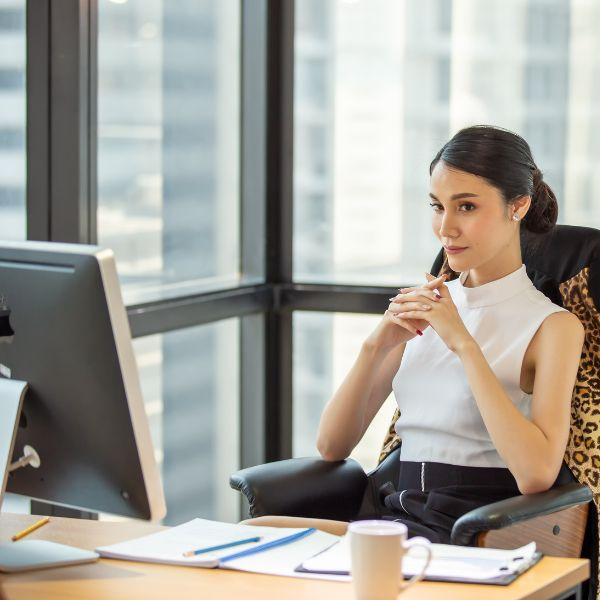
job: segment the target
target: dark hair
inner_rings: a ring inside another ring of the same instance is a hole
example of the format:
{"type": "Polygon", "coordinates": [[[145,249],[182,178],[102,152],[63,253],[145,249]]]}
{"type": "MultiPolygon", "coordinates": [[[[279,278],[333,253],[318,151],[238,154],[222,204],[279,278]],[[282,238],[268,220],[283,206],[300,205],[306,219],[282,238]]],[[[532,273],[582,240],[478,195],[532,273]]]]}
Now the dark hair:
{"type": "Polygon", "coordinates": [[[533,233],[544,233],[550,231],[556,223],[558,214],[558,205],[553,191],[543,180],[543,175],[534,162],[529,145],[521,136],[501,128],[484,125],[480,125],[461,129],[440,150],[430,165],[430,175],[440,160],[451,167],[483,178],[500,191],[508,205],[521,196],[531,195],[531,205],[522,223],[524,228],[533,233]]]}

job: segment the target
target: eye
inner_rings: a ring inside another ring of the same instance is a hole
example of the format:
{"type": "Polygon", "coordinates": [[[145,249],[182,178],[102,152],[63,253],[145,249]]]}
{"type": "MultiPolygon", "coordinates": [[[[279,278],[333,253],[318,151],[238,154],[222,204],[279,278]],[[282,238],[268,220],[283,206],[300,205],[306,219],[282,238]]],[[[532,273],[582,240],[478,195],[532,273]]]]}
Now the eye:
{"type": "Polygon", "coordinates": [[[443,208],[441,204],[440,203],[432,202],[431,201],[430,205],[435,212],[438,212],[443,210],[443,208]]]}
{"type": "Polygon", "coordinates": [[[458,209],[464,212],[469,212],[475,209],[476,208],[474,204],[467,202],[466,203],[462,203],[458,209]]]}

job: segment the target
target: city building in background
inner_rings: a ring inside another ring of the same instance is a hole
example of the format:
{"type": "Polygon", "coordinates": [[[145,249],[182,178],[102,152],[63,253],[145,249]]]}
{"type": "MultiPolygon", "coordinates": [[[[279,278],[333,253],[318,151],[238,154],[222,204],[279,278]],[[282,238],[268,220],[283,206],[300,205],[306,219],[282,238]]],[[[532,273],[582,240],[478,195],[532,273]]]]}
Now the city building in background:
{"type": "Polygon", "coordinates": [[[0,0],[0,238],[12,240],[22,240],[26,238],[25,195],[26,162],[25,147],[26,108],[25,85],[26,42],[25,31],[25,0],[0,0]]]}
{"type": "MultiPolygon", "coordinates": [[[[600,17],[600,4],[581,0],[296,0],[294,89],[294,278],[296,282],[389,286],[419,282],[439,249],[429,226],[428,167],[437,150],[460,127],[481,122],[503,126],[523,134],[560,203],[560,222],[600,227],[600,203],[593,197],[600,181],[600,43],[594,27],[600,17]]],[[[126,303],[133,304],[161,298],[183,298],[192,293],[252,282],[240,270],[240,204],[241,8],[238,0],[99,0],[98,81],[98,241],[115,251],[126,303]]],[[[238,498],[228,485],[228,474],[239,467],[239,374],[240,324],[237,318],[134,340],[155,447],[161,464],[168,507],[167,524],[198,516],[234,521],[240,515],[238,498]]],[[[293,451],[295,456],[316,454],[315,437],[321,409],[340,382],[379,316],[297,311],[293,323],[293,451]]],[[[25,57],[25,0],[0,0],[0,238],[26,238],[25,57]]],[[[391,398],[353,455],[367,468],[373,467],[394,405],[391,398]]]]}

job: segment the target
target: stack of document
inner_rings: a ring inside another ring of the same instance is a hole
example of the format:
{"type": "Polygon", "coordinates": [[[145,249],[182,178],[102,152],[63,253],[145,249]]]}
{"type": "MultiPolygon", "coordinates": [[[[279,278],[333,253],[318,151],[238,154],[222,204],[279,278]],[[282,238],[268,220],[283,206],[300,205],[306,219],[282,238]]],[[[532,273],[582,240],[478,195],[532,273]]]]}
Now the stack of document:
{"type": "MultiPolygon", "coordinates": [[[[187,523],[136,539],[95,549],[103,557],[136,561],[151,562],[207,568],[221,568],[276,575],[346,581],[350,581],[350,553],[348,536],[339,537],[313,529],[279,528],[226,523],[200,519],[195,519],[187,523]]],[[[432,544],[432,559],[425,573],[426,580],[507,584],[540,559],[542,555],[536,551],[535,542],[514,550],[501,550],[432,544]]],[[[405,578],[421,571],[425,553],[415,546],[404,557],[402,565],[405,578]]]]}
{"type": "MultiPolygon", "coordinates": [[[[539,561],[542,553],[536,552],[535,542],[514,550],[506,550],[437,544],[431,544],[432,554],[431,562],[425,572],[425,579],[432,581],[446,581],[497,584],[506,585],[515,579],[521,573],[539,561]]],[[[303,561],[299,568],[300,572],[325,573],[340,575],[349,575],[351,562],[348,536],[344,536],[341,541],[319,554],[303,561]]],[[[403,575],[408,578],[421,571],[425,554],[422,549],[414,547],[403,558],[402,565],[403,575]]]]}

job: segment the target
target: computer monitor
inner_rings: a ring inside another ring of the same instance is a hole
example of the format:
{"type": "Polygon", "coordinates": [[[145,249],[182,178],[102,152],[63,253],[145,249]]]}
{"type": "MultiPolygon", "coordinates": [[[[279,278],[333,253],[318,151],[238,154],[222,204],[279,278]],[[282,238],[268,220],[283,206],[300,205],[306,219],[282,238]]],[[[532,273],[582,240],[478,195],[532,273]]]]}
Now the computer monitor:
{"type": "MultiPolygon", "coordinates": [[[[136,518],[159,520],[166,514],[165,502],[143,402],[128,321],[121,294],[112,251],[95,246],[38,242],[0,242],[0,298],[4,297],[3,316],[8,320],[0,334],[13,333],[0,338],[0,397],[15,399],[5,415],[17,410],[18,381],[26,382],[12,453],[13,470],[5,477],[7,490],[55,504],[136,518]],[[28,446],[34,449],[40,460],[39,468],[30,465],[14,468],[28,446]]],[[[5,445],[10,443],[11,429],[8,425],[1,431],[5,445]]]]}

